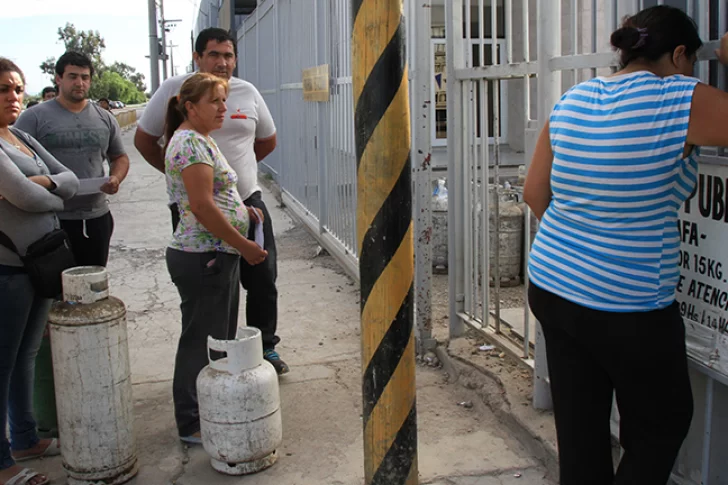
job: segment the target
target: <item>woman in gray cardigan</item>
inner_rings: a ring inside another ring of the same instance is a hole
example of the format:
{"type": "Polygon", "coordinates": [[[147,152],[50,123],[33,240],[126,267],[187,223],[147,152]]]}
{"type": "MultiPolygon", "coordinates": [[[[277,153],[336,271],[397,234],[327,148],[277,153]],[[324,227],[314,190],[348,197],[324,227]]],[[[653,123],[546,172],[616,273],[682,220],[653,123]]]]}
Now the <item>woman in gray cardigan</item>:
{"type": "MultiPolygon", "coordinates": [[[[46,323],[52,300],[37,295],[18,255],[5,247],[0,245],[0,484],[41,485],[49,482],[48,478],[38,472],[17,466],[16,461],[60,453],[56,440],[42,440],[38,438],[33,412],[32,392],[34,381],[34,364],[46,323]],[[5,431],[9,416],[12,448],[5,431]]],[[[18,118],[22,107],[25,79],[19,68],[8,59],[0,58],[0,229],[12,242],[21,254],[25,254],[28,245],[60,226],[54,212],[63,210],[64,202],[74,196],[80,185],[76,176],[56,160],[32,137],[9,126],[18,118]]]]}

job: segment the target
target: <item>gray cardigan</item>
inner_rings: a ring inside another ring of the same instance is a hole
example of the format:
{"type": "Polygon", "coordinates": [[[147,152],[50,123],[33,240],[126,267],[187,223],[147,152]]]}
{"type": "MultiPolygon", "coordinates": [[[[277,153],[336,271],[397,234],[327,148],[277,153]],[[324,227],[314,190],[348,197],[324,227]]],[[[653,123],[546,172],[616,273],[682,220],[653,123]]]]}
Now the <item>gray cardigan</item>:
{"type": "MultiPolygon", "coordinates": [[[[16,246],[19,252],[24,255],[28,246],[49,232],[60,227],[55,212],[64,210],[64,201],[74,196],[78,189],[79,182],[75,174],[60,163],[33,138],[20,130],[11,127],[12,132],[36,153],[37,159],[30,157],[0,137],[0,215],[0,230],[8,236],[16,246]],[[48,175],[57,187],[50,191],[31,181],[27,178],[35,175],[48,175]]],[[[17,255],[0,244],[0,265],[15,266],[22,266],[22,262],[17,255]]]]}

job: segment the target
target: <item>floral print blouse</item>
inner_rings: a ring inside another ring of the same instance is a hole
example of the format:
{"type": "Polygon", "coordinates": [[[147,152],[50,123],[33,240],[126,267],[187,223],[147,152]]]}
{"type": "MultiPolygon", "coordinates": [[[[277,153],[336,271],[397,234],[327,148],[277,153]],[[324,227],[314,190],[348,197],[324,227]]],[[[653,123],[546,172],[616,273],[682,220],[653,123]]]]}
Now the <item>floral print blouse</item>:
{"type": "Polygon", "coordinates": [[[182,171],[195,164],[202,163],[213,167],[213,200],[231,224],[244,236],[248,234],[249,220],[248,213],[237,191],[237,174],[230,166],[213,139],[191,130],[177,130],[171,139],[165,153],[165,170],[168,195],[171,203],[177,203],[179,210],[180,220],[169,247],[182,251],[196,253],[216,251],[235,254],[239,254],[237,250],[221,239],[216,237],[201,224],[192,213],[188,196],[182,177],[182,171]]]}

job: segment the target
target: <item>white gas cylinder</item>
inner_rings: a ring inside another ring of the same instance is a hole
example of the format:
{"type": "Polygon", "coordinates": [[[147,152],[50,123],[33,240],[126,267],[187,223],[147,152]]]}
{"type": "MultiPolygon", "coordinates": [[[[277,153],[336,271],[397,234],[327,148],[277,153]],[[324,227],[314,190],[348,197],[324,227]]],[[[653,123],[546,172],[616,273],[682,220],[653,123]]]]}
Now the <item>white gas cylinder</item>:
{"type": "Polygon", "coordinates": [[[208,355],[210,362],[198,375],[197,385],[202,444],[211,458],[212,467],[223,474],[240,475],[258,472],[273,465],[277,459],[277,449],[282,441],[282,429],[278,377],[272,365],[263,359],[261,330],[251,327],[239,328],[236,340],[223,341],[208,337],[208,355]],[[209,355],[210,351],[225,352],[228,356],[214,361],[209,355]]]}
{"type": "Polygon", "coordinates": [[[55,303],[49,316],[58,420],[63,466],[68,476],[68,485],[118,485],[131,479],[138,471],[133,424],[133,405],[128,348],[125,305],[119,299],[108,296],[108,273],[104,267],[86,266],[72,268],[63,272],[62,277],[64,301],[55,303]]]}

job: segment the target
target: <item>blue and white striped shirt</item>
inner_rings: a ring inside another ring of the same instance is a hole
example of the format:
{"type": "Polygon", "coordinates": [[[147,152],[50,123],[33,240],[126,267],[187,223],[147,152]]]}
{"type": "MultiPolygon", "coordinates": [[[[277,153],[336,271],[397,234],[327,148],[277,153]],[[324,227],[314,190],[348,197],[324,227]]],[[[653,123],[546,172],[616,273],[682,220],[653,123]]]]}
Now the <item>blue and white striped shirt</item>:
{"type": "Polygon", "coordinates": [[[553,198],[543,217],[531,252],[528,271],[530,280],[539,287],[570,301],[594,309],[617,312],[648,311],[666,307],[674,301],[679,274],[678,262],[680,241],[677,226],[677,211],[695,187],[698,166],[694,156],[684,158],[692,98],[698,79],[681,76],[662,78],[648,72],[637,72],[606,78],[598,78],[579,84],[567,92],[556,106],[550,118],[550,140],[554,156],[551,178],[553,198]]]}

